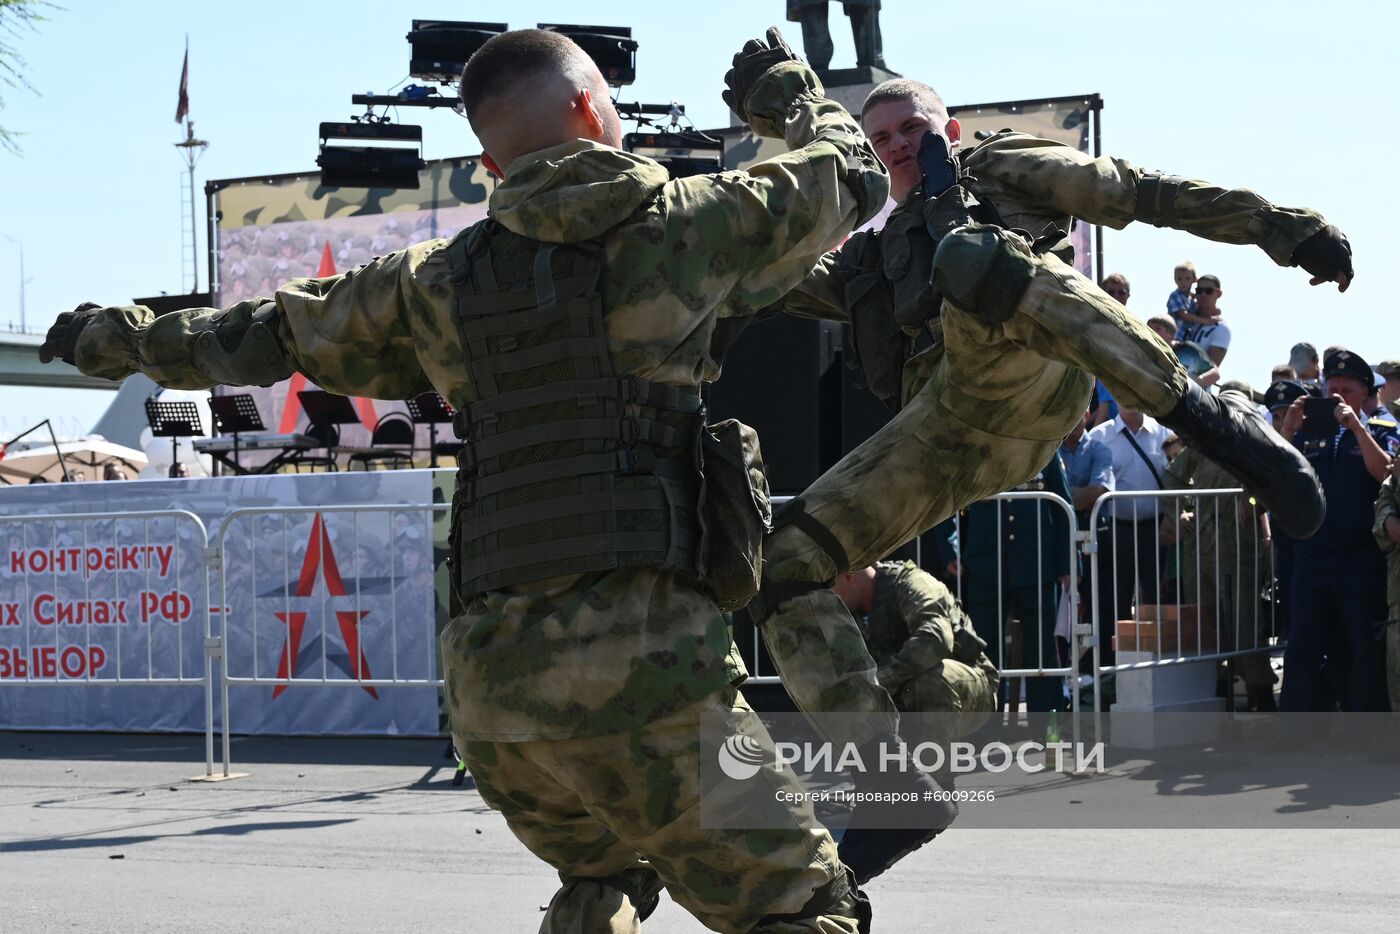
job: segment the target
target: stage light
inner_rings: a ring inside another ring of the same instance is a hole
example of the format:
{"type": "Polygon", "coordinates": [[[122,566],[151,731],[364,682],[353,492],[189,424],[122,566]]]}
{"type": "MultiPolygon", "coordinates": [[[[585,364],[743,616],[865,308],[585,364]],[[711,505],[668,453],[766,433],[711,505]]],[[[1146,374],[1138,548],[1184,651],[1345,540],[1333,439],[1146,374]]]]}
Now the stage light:
{"type": "Polygon", "coordinates": [[[649,157],[666,167],[674,179],[696,175],[717,173],[724,170],[724,144],[722,140],[693,131],[689,132],[639,132],[627,134],[624,138],[624,147],[626,151],[649,157]]]}
{"type": "Polygon", "coordinates": [[[508,24],[497,23],[427,20],[413,20],[411,30],[406,37],[411,45],[410,76],[453,86],[458,82],[467,61],[489,39],[508,30],[508,24]]]}
{"type": "Polygon", "coordinates": [[[347,187],[413,189],[419,188],[419,171],[426,167],[421,151],[422,127],[365,121],[346,123],[320,123],[321,147],[317,162],[321,169],[321,185],[328,187],[347,187]],[[367,143],[371,145],[351,145],[346,142],[367,143]],[[412,148],[399,144],[411,143],[412,148]]]}
{"type": "Polygon", "coordinates": [[[558,32],[573,40],[595,63],[610,86],[619,87],[633,83],[636,77],[636,51],[639,44],[631,38],[632,32],[630,27],[617,27],[553,24],[538,24],[539,29],[558,32]]]}

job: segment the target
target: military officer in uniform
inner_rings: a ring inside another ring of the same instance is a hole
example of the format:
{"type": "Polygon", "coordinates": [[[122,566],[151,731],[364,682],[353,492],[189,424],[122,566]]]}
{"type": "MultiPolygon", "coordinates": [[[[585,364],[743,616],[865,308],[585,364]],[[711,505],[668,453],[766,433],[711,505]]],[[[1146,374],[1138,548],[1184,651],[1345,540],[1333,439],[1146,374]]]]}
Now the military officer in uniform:
{"type": "MultiPolygon", "coordinates": [[[[1222,651],[1265,647],[1271,631],[1258,599],[1270,568],[1271,534],[1267,517],[1245,497],[1207,498],[1181,502],[1182,508],[1194,507],[1191,526],[1178,546],[1180,599],[1183,603],[1210,606],[1222,651]]],[[[1188,446],[1163,471],[1164,490],[1225,489],[1237,486],[1233,476],[1188,446]]],[[[1277,710],[1273,691],[1274,677],[1266,651],[1232,658],[1232,671],[1244,681],[1250,710],[1264,712],[1277,710]]],[[[1254,394],[1246,384],[1231,380],[1224,391],[1237,392],[1249,399],[1254,394]]],[[[1178,594],[1175,588],[1164,587],[1163,602],[1175,602],[1178,594]]]]}
{"type": "MultiPolygon", "coordinates": [[[[1393,713],[1400,714],[1400,456],[1392,460],[1390,476],[1384,481],[1375,509],[1374,536],[1387,560],[1387,622],[1385,629],[1384,649],[1386,658],[1385,673],[1390,708],[1393,713]]],[[[1400,737],[1396,737],[1396,744],[1400,746],[1400,737]]]]}
{"type": "MultiPolygon", "coordinates": [[[[621,150],[621,125],[602,74],[578,46],[554,31],[524,30],[493,37],[470,60],[460,81],[464,109],[486,151],[482,162],[504,181],[492,192],[489,217],[453,238],[416,244],[340,276],[293,280],[274,293],[221,309],[194,309],[157,316],[148,308],[83,306],[58,317],[40,359],[64,358],[89,375],[116,380],[140,371],[164,386],[269,385],[298,372],[330,391],[395,400],[437,389],[459,413],[454,427],[464,442],[450,531],[454,584],[465,606],[440,639],[453,733],[482,795],[530,850],[559,871],[563,884],[543,919],[542,930],[631,932],[656,903],[660,885],[705,925],[717,931],[850,932],[868,929],[868,908],[808,804],[784,804],[786,829],[730,830],[705,826],[699,802],[699,723],[708,716],[761,745],[772,741],[734,686],[743,678],[717,594],[740,582],[701,571],[720,556],[700,553],[699,384],[718,377],[716,326],[773,303],[848,232],[874,215],[887,198],[888,179],[856,124],[776,35],[746,44],[726,78],[726,98],[757,133],[785,139],[792,152],[741,171],[672,180],[661,164],[621,150]]],[[[892,712],[865,653],[875,704],[892,712]]],[[[705,460],[705,474],[726,468],[719,457],[705,460]]]]}
{"type": "MultiPolygon", "coordinates": [[[[1013,617],[1021,622],[1024,667],[1057,668],[1061,664],[1054,634],[1059,600],[1068,591],[1074,522],[1065,510],[1040,499],[1015,499],[1008,501],[979,501],[968,506],[958,524],[949,518],[934,530],[940,561],[962,578],[962,598],[980,637],[990,646],[992,662],[1005,668],[1006,624],[1013,617]]],[[[1067,709],[1059,677],[1034,677],[1026,680],[1027,711],[1042,712],[1067,709]]],[[[1035,478],[1017,486],[1015,490],[1050,492],[1070,503],[1071,496],[1063,463],[1057,453],[1035,478]]],[[[1007,701],[1003,685],[1001,703],[1007,701]]]]}
{"type": "Polygon", "coordinates": [[[1400,715],[1400,455],[1390,462],[1390,475],[1380,487],[1380,496],[1376,498],[1376,524],[1372,531],[1380,548],[1386,557],[1386,688],[1390,698],[1390,710],[1400,715]]]}
{"type": "MultiPolygon", "coordinates": [[[[1290,592],[1294,562],[1295,540],[1284,528],[1270,524],[1273,546],[1274,580],[1272,607],[1272,634],[1282,639],[1286,638],[1289,628],[1290,592]]],[[[1277,432],[1281,430],[1289,408],[1298,398],[1311,394],[1307,386],[1298,380],[1277,380],[1266,390],[1263,404],[1268,408],[1272,419],[1271,424],[1277,432]]]]}
{"type": "Polygon", "coordinates": [[[1377,365],[1376,371],[1384,380],[1384,384],[1380,389],[1380,399],[1391,419],[1400,421],[1400,360],[1386,360],[1377,365]]]}
{"type": "Polygon", "coordinates": [[[1367,419],[1359,409],[1372,383],[1372,370],[1360,355],[1344,349],[1330,352],[1323,360],[1324,392],[1337,400],[1334,425],[1319,431],[1304,423],[1304,398],[1291,404],[1280,431],[1310,460],[1327,493],[1327,514],[1319,532],[1297,542],[1291,589],[1290,628],[1284,658],[1284,679],[1279,707],[1285,711],[1326,711],[1336,703],[1345,711],[1384,710],[1381,655],[1373,636],[1374,627],[1386,617],[1385,560],[1373,535],[1376,500],[1400,443],[1396,422],[1378,417],[1367,419]]]}

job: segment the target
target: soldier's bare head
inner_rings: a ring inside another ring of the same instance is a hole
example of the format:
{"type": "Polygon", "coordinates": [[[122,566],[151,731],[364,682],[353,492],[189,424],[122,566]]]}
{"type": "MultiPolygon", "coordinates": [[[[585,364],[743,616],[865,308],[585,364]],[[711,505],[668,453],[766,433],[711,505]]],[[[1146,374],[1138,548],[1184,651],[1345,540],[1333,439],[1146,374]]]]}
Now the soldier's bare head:
{"type": "Polygon", "coordinates": [[[946,139],[950,149],[955,149],[960,142],[961,130],[957,120],[949,117],[946,106],[933,87],[918,81],[900,78],[883,82],[871,91],[863,104],[861,116],[862,125],[877,154],[891,174],[891,194],[900,202],[919,184],[920,175],[916,159],[920,143],[925,133],[931,130],[946,139]]]}
{"type": "Polygon", "coordinates": [[[612,103],[606,81],[588,55],[567,37],[553,31],[529,29],[503,33],[487,41],[466,64],[461,79],[460,92],[465,113],[484,149],[486,167],[502,178],[514,159],[539,150],[578,139],[586,139],[616,147],[622,146],[621,122],[612,103]]]}

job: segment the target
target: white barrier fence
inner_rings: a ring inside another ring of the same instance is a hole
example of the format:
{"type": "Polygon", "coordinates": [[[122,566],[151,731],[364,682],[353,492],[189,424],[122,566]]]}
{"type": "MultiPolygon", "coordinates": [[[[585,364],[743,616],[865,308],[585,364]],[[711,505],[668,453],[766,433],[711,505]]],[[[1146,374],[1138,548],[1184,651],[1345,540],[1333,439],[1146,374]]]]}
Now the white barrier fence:
{"type": "MultiPolygon", "coordinates": [[[[334,710],[343,716],[379,718],[387,728],[412,733],[404,724],[422,719],[421,695],[396,704],[397,695],[380,696],[379,689],[413,687],[435,691],[441,687],[436,640],[447,611],[436,598],[432,518],[449,513],[448,504],[364,505],[241,508],[231,511],[217,534],[217,550],[221,556],[222,640],[226,650],[220,687],[223,711],[242,709],[229,701],[231,688],[269,686],[274,703],[289,686],[357,689],[350,701],[336,701],[334,710]]],[[[226,767],[230,757],[231,714],[222,720],[223,759],[226,767]]],[[[263,723],[275,722],[276,711],[269,702],[262,710],[263,723]]]]}
{"type": "Polygon", "coordinates": [[[1233,687],[1216,704],[1216,663],[1227,660],[1250,683],[1273,690],[1268,658],[1276,625],[1274,601],[1265,605],[1264,594],[1273,590],[1273,557],[1267,517],[1240,488],[1112,492],[1098,500],[1089,516],[1096,537],[1084,549],[1091,559],[1095,739],[1102,737],[1103,688],[1109,673],[1119,675],[1116,710],[1207,710],[1231,705],[1233,687]],[[1123,675],[1147,673],[1187,665],[1171,687],[1162,688],[1142,677],[1127,679],[1123,675]],[[1131,697],[1124,697],[1124,681],[1133,688],[1131,697]]]}
{"type": "MultiPolygon", "coordinates": [[[[213,665],[221,650],[211,631],[208,571],[212,560],[206,527],[197,515],[183,510],[0,516],[0,539],[8,543],[8,557],[0,572],[0,633],[13,634],[0,642],[0,684],[62,688],[128,688],[119,704],[132,695],[129,689],[186,686],[203,686],[207,775],[213,771],[213,665]]],[[[159,691],[150,698],[161,703],[159,691]]]]}
{"type": "Polygon", "coordinates": [[[1069,681],[1069,710],[1073,735],[1079,735],[1081,714],[1076,665],[1091,630],[1080,622],[1080,543],[1073,504],[1050,490],[1027,490],[1002,493],[971,505],[966,523],[959,515],[954,521],[958,536],[954,553],[958,568],[956,592],[988,647],[988,654],[998,665],[1003,682],[1020,678],[1029,708],[1033,692],[1039,702],[1048,694],[1054,695],[1054,709],[1060,709],[1063,685],[1069,681]],[[994,523],[996,531],[990,540],[996,544],[990,569],[969,567],[966,536],[975,524],[994,523]],[[1019,638],[1009,638],[1008,623],[1013,619],[1019,623],[1019,638]],[[1048,690],[1043,682],[1033,689],[1027,678],[1053,679],[1048,690]],[[1056,637],[1059,633],[1067,642],[1063,664],[1056,637]],[[1019,647],[1021,663],[1007,655],[1019,647]],[[1029,560],[1033,572],[1026,575],[1024,565],[1029,560]]]}
{"type": "MultiPolygon", "coordinates": [[[[380,717],[386,732],[415,732],[404,724],[425,722],[424,692],[442,687],[435,647],[446,609],[424,594],[435,593],[432,525],[450,509],[440,502],[361,506],[278,506],[232,509],[212,539],[197,515],[181,510],[0,517],[0,537],[8,536],[11,557],[0,575],[0,629],[22,623],[23,640],[0,641],[0,684],[88,686],[200,686],[203,690],[207,774],[212,775],[216,683],[219,690],[223,775],[229,774],[232,717],[253,717],[267,731],[337,732],[335,717],[380,717]],[[352,689],[316,712],[273,703],[291,686],[352,689]],[[412,714],[403,704],[383,703],[378,689],[418,689],[412,714]],[[358,624],[373,617],[372,631],[358,624]]],[[[1270,576],[1267,530],[1237,489],[1108,494],[1092,508],[1089,532],[1077,531],[1073,505],[1049,491],[1008,492],[977,505],[1003,535],[1008,514],[1032,507],[1036,518],[1016,531],[1033,542],[1033,571],[1028,574],[998,546],[993,555],[994,575],[979,581],[965,566],[966,539],[959,535],[959,595],[971,603],[975,625],[1005,678],[1075,680],[1079,656],[1092,647],[1096,741],[1102,738],[1100,711],[1104,676],[1223,659],[1258,657],[1268,652],[1272,618],[1259,597],[1270,576]],[[1002,655],[1012,619],[1022,624],[1023,663],[1002,655]],[[1062,665],[1046,623],[1053,611],[1072,649],[1062,665]],[[1081,621],[1081,554],[1089,557],[1090,613],[1081,621]]],[[[1074,734],[1079,734],[1079,689],[1069,691],[1074,734]]],[[[775,677],[755,669],[759,683],[775,677]]]]}

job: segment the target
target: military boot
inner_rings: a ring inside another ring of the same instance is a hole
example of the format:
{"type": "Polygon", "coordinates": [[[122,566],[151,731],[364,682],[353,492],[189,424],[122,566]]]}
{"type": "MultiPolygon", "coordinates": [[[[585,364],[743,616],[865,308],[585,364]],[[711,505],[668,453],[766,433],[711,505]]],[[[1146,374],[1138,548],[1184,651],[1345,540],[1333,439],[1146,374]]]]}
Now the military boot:
{"type": "Polygon", "coordinates": [[[1192,381],[1172,412],[1156,420],[1179,435],[1187,445],[1231,473],[1255,496],[1277,524],[1294,539],[1307,539],[1319,529],[1325,516],[1325,497],[1316,475],[1304,457],[1266,424],[1251,401],[1244,396],[1230,391],[1214,397],[1192,381]]]}
{"type": "Polygon", "coordinates": [[[887,734],[863,745],[859,750],[865,771],[856,783],[856,794],[876,796],[876,800],[859,801],[851,815],[851,825],[845,832],[838,846],[839,857],[853,872],[859,885],[863,885],[935,837],[949,826],[958,815],[956,802],[940,799],[953,789],[951,777],[945,774],[941,782],[936,775],[916,768],[906,759],[906,769],[881,769],[882,747],[891,749],[904,745],[896,734],[887,734]]]}

